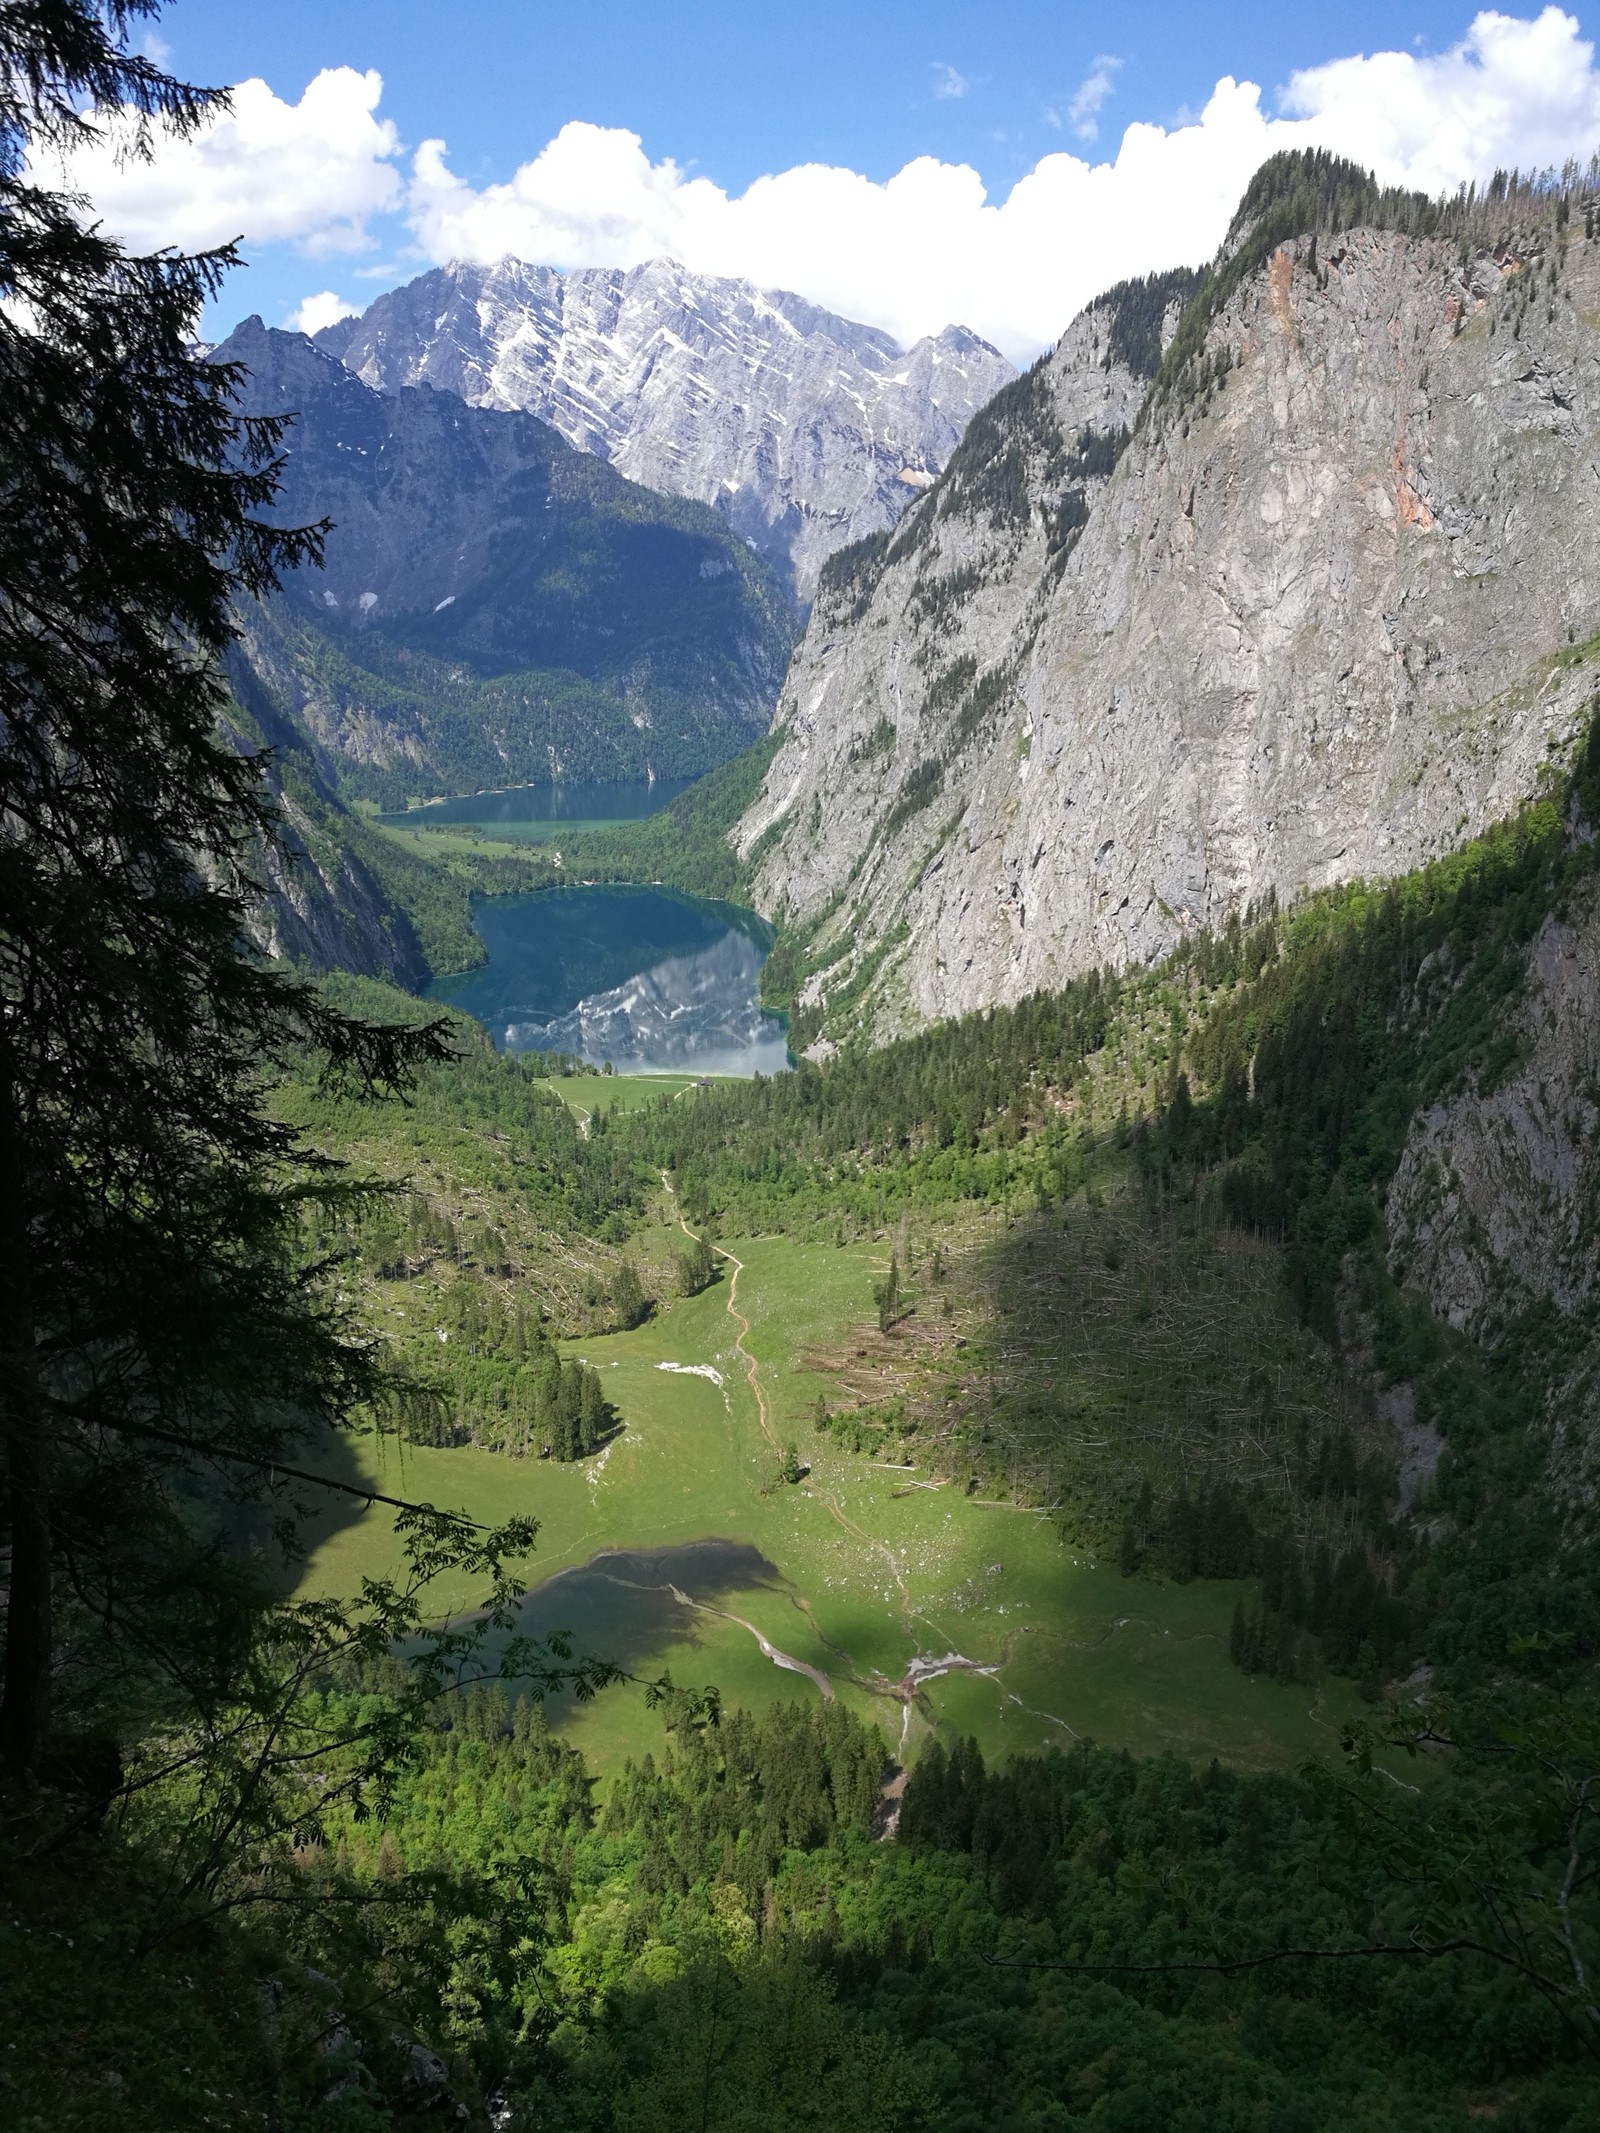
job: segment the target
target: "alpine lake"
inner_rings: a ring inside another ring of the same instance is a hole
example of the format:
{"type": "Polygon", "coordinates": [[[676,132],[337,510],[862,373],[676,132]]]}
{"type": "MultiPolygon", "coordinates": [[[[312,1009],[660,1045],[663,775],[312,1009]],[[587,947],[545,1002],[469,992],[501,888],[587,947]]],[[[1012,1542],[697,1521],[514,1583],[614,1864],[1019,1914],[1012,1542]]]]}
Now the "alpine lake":
{"type": "MultiPolygon", "coordinates": [[[[504,1050],[566,1053],[605,1075],[744,1076],[784,1072],[790,1063],[783,1020],[760,1008],[759,982],[772,931],[753,911],[657,887],[608,885],[551,890],[481,901],[473,918],[487,955],[479,969],[435,981],[430,996],[475,1016],[504,1050]]],[[[641,819],[667,806],[688,780],[641,779],[613,784],[538,785],[438,800],[378,818],[386,829],[468,828],[502,843],[541,843],[561,834],[641,819]]]]}
{"type": "Polygon", "coordinates": [[[504,1049],[567,1053],[612,1074],[748,1075],[786,1071],[789,1059],[784,1023],[759,1005],[759,981],[772,933],[754,913],[665,889],[608,885],[551,890],[484,901],[474,915],[489,958],[475,971],[435,982],[431,995],[476,1017],[504,1049]]]}
{"type": "MultiPolygon", "coordinates": [[[[585,1704],[553,1703],[549,1715],[604,1775],[660,1746],[660,1719],[641,1684],[669,1673],[679,1686],[716,1688],[728,1706],[836,1697],[876,1724],[902,1761],[929,1734],[975,1736],[991,1759],[1091,1739],[1130,1750],[1271,1766],[1332,1747],[1355,1693],[1340,1681],[1317,1693],[1239,1672],[1228,1658],[1229,1624],[1242,1583],[1128,1584],[1114,1566],[1062,1543],[1050,1512],[965,1495],[933,1474],[863,1458],[810,1428],[818,1400],[836,1391],[818,1363],[848,1347],[888,1266],[890,1239],[834,1244],[768,1235],[720,1239],[721,1277],[696,1297],[665,1296],[643,1327],[564,1344],[600,1372],[625,1425],[599,1453],[570,1465],[510,1458],[472,1445],[448,1450],[362,1439],[359,1464],[371,1485],[493,1523],[521,1514],[538,1519],[537,1582],[522,1606],[527,1633],[571,1632],[576,1650],[612,1658],[630,1678],[585,1704]],[[784,1445],[797,1443],[807,1468],[798,1485],[774,1485],[784,1445]]],[[[759,1005],[759,974],[773,936],[755,913],[663,889],[609,886],[553,890],[480,902],[474,916],[488,955],[480,969],[436,982],[432,995],[480,1019],[500,1048],[572,1053],[590,1069],[552,1082],[586,1128],[596,1108],[695,1099],[703,1081],[789,1069],[784,1024],[759,1005]]],[[[676,788],[478,795],[431,819],[500,824],[529,839],[575,821],[635,819],[665,804],[676,788]]],[[[377,1503],[326,1535],[307,1570],[306,1592],[344,1591],[397,1565],[392,1511],[377,1503]]],[[[678,1207],[664,1192],[654,1219],[658,1252],[676,1241],[678,1207]]],[[[444,1607],[469,1612],[477,1597],[466,1585],[440,1592],[444,1607]]]]}

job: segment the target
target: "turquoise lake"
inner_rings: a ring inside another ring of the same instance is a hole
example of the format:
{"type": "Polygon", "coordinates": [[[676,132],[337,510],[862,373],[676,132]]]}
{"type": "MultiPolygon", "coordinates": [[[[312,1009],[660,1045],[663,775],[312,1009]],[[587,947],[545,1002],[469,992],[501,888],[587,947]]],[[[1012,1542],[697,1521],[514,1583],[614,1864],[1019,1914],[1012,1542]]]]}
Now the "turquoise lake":
{"type": "Polygon", "coordinates": [[[477,1017],[502,1049],[566,1052],[619,1073],[673,1072],[744,1076],[784,1072],[789,1066],[785,1025],[759,1005],[759,976],[773,937],[764,922],[746,909],[665,889],[608,885],[485,899],[474,908],[474,924],[487,950],[487,964],[474,971],[435,981],[429,994],[477,1017]]]}

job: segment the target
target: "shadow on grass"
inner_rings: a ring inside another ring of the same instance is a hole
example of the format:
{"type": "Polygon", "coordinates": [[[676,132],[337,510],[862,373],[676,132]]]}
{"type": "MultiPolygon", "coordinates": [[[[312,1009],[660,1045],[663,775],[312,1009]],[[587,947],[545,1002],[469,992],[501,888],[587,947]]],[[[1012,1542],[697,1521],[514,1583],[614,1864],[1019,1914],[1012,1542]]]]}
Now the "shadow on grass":
{"type": "MultiPolygon", "coordinates": [[[[326,1486],[278,1473],[264,1494],[230,1508],[227,1527],[235,1545],[256,1554],[270,1585],[286,1597],[293,1595],[316,1553],[368,1514],[372,1506],[363,1491],[374,1486],[389,1495],[421,1503],[431,1501],[430,1494],[407,1469],[405,1441],[392,1433],[383,1441],[401,1454],[378,1482],[361,1451],[373,1438],[356,1433],[326,1429],[294,1449],[293,1463],[306,1474],[325,1477],[326,1486]],[[285,1528],[293,1535],[288,1550],[282,1545],[285,1528]]],[[[394,1568],[397,1574],[401,1567],[397,1550],[394,1568]]]]}
{"type": "MultiPolygon", "coordinates": [[[[751,1544],[729,1539],[709,1539],[646,1550],[607,1550],[584,1564],[560,1572],[529,1591],[520,1613],[519,1628],[524,1634],[541,1639],[560,1629],[572,1633],[576,1653],[607,1659],[629,1674],[652,1674],[668,1646],[698,1641],[695,1602],[716,1604],[729,1594],[783,1585],[780,1571],[751,1544]]],[[[551,1699],[546,1707],[552,1719],[570,1706],[570,1698],[551,1699]]]]}

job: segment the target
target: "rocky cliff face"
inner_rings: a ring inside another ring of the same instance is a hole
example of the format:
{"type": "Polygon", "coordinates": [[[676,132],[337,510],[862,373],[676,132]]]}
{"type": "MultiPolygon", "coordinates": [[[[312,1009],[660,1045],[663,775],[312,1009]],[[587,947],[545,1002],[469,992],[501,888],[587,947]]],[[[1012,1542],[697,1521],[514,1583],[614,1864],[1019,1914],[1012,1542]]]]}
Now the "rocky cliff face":
{"type": "Polygon", "coordinates": [[[809,966],[802,1030],[841,1028],[863,1013],[879,1033],[1051,986],[1089,965],[1137,963],[1264,897],[1410,868],[1513,809],[1579,729],[1600,658],[1600,243],[1585,234],[1579,217],[1488,243],[1366,229],[1281,244],[1220,303],[1185,316],[1183,369],[1149,397],[1151,300],[1121,292],[1076,320],[1052,358],[998,400],[892,540],[846,553],[831,565],[777,712],[785,741],[737,841],[746,853],[764,839],[757,900],[803,929],[809,966]],[[1109,473],[1108,430],[1137,424],[1109,473]]]}
{"type": "Polygon", "coordinates": [[[282,848],[265,854],[258,877],[265,892],[250,916],[250,931],[258,947],[269,957],[301,963],[316,971],[347,971],[419,990],[431,974],[411,922],[364,863],[337,834],[339,815],[307,808],[301,795],[279,790],[282,848]]]}
{"type": "Polygon", "coordinates": [[[1591,880],[1564,915],[1547,920],[1529,949],[1527,991],[1519,1011],[1523,1049],[1522,1066],[1486,1094],[1473,1089],[1418,1114],[1390,1191],[1388,1214],[1395,1270],[1426,1292],[1436,1313],[1458,1328],[1484,1334],[1546,1296],[1568,1313],[1600,1300],[1600,1262],[1594,1247],[1600,1200],[1600,892],[1591,880]]]}
{"type": "Polygon", "coordinates": [[[294,573],[269,611],[248,615],[245,648],[264,687],[318,748],[321,767],[343,791],[401,806],[411,794],[496,787],[548,778],[698,773],[725,759],[767,727],[792,640],[790,609],[774,576],[710,509],[639,488],[527,415],[473,409],[443,390],[378,394],[301,336],[271,332],[252,319],[216,352],[249,368],[241,403],[251,412],[293,412],[278,514],[289,523],[331,519],[324,568],[294,573]]]}
{"type": "Polygon", "coordinates": [[[563,274],[508,257],[493,269],[455,262],[382,297],[361,318],[328,328],[317,340],[369,385],[388,394],[416,384],[442,387],[476,406],[534,413],[579,449],[607,459],[633,482],[712,504],[781,570],[802,599],[809,599],[820,565],[837,547],[889,526],[944,466],[975,410],[1014,374],[1000,353],[958,325],[903,352],[887,334],[837,318],[793,295],[694,273],[663,259],[629,270],[594,269],[563,274]]]}
{"type": "Polygon", "coordinates": [[[1519,1317],[1546,1301],[1556,1316],[1563,1364],[1552,1401],[1554,1473],[1564,1498],[1594,1506],[1600,1469],[1600,1259],[1594,1244],[1600,1221],[1600,887],[1591,879],[1561,913],[1545,921],[1528,951],[1526,990],[1518,1012],[1523,1058],[1519,1068],[1487,1093],[1472,1087],[1415,1117],[1387,1201],[1391,1266],[1398,1277],[1421,1291],[1436,1314],[1492,1346],[1519,1317]]]}
{"type": "Polygon", "coordinates": [[[251,871],[262,892],[248,916],[248,931],[262,953],[322,971],[343,970],[419,989],[432,974],[414,925],[391,892],[353,847],[361,831],[321,779],[301,732],[285,718],[244,657],[236,654],[228,661],[235,708],[223,727],[229,743],[243,753],[269,752],[264,781],[279,812],[279,843],[256,852],[251,871]]]}

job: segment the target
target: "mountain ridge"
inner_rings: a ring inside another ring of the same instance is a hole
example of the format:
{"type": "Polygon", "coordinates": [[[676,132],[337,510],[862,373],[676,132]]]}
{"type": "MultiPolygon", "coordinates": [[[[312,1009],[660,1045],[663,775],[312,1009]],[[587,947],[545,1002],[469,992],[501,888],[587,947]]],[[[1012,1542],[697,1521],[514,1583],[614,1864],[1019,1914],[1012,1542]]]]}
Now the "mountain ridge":
{"type": "Polygon", "coordinates": [[[904,350],[886,333],[842,318],[799,296],[654,260],[634,268],[560,271],[507,257],[491,268],[457,260],[377,299],[362,316],[324,328],[315,341],[377,390],[436,384],[478,406],[530,412],[549,422],[573,445],[608,460],[634,481],[712,505],[808,600],[826,555],[855,538],[893,526],[908,501],[937,476],[977,408],[1015,374],[1011,363],[969,330],[954,324],[904,350]]]}
{"type": "Polygon", "coordinates": [[[770,572],[710,509],[634,485],[530,416],[476,409],[439,390],[378,394],[303,336],[271,332],[249,320],[215,354],[246,366],[239,402],[250,413],[292,412],[277,516],[287,523],[331,519],[323,567],[295,572],[269,606],[243,613],[240,652],[284,719],[305,735],[324,775],[345,796],[401,807],[411,797],[566,776],[694,775],[733,754],[767,727],[791,641],[790,609],[770,572]]]}
{"type": "Polygon", "coordinates": [[[1241,266],[1204,277],[1142,378],[1111,348],[1118,306],[1090,305],[1036,370],[998,399],[891,541],[835,559],[790,672],[775,724],[785,737],[736,847],[765,853],[754,883],[759,907],[790,925],[801,1036],[884,1033],[1054,985],[1086,966],[1136,964],[1260,901],[1348,878],[1402,873],[1517,807],[1581,731],[1600,653],[1600,552],[1583,488],[1600,406],[1585,358],[1600,314],[1600,245],[1553,195],[1485,203],[1473,227],[1445,228],[1442,209],[1402,202],[1378,225],[1281,238],[1270,187],[1232,241],[1241,266]],[[975,432],[997,425],[979,464],[975,432]]]}

